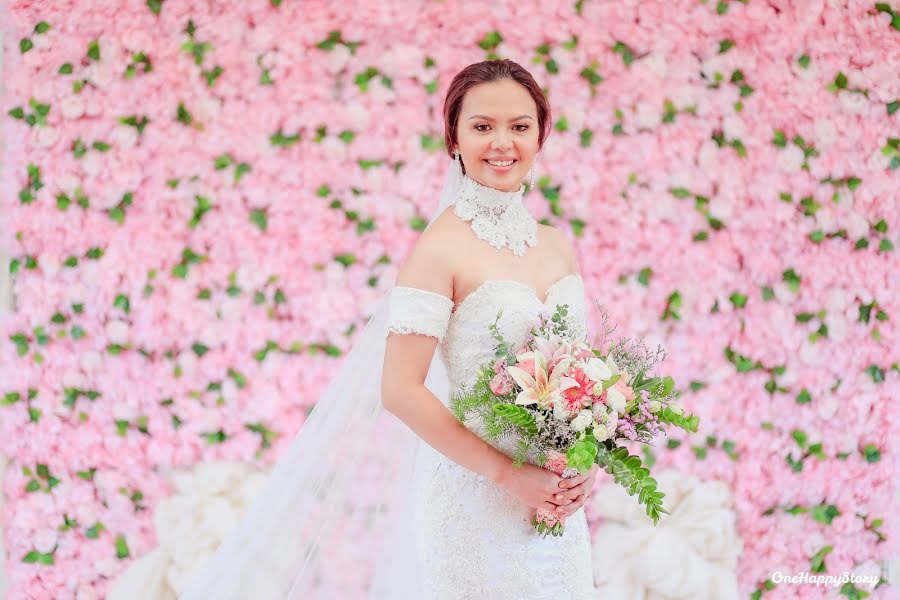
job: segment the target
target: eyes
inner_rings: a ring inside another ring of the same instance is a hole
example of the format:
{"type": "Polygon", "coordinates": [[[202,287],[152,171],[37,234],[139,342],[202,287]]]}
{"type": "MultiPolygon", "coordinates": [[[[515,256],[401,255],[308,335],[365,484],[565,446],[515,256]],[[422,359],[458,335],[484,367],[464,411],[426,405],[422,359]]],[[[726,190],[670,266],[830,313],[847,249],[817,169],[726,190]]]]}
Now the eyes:
{"type": "MultiPolygon", "coordinates": [[[[522,132],[529,130],[530,126],[526,124],[518,124],[513,128],[517,131],[522,132]],[[520,127],[523,129],[515,129],[520,127]]],[[[485,132],[486,130],[478,128],[485,127],[490,127],[486,124],[480,124],[473,127],[480,132],[485,132]]]]}

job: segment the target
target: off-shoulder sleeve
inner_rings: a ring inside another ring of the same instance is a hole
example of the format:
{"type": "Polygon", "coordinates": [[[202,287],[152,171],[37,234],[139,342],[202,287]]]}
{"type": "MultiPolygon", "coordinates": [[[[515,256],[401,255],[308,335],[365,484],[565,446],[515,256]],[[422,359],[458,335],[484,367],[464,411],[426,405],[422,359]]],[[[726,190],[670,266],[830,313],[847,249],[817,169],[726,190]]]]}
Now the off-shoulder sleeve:
{"type": "Polygon", "coordinates": [[[453,306],[452,300],[440,294],[416,288],[401,286],[396,286],[392,289],[389,303],[388,332],[395,332],[403,334],[422,334],[434,337],[442,341],[447,329],[453,306]]]}

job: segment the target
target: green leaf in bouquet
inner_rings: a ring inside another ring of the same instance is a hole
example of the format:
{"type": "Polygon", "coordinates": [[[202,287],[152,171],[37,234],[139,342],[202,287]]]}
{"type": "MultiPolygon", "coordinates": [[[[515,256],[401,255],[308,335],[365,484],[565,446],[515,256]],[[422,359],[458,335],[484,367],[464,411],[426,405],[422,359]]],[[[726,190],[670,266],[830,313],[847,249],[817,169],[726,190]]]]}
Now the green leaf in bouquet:
{"type": "Polygon", "coordinates": [[[458,395],[451,398],[450,403],[450,410],[461,423],[474,412],[490,413],[492,405],[496,402],[496,398],[490,388],[490,382],[493,376],[493,371],[490,367],[486,367],[481,370],[474,386],[470,393],[458,395]]]}
{"type": "Polygon", "coordinates": [[[602,387],[603,391],[604,391],[614,386],[622,376],[621,373],[612,376],[611,378],[607,380],[602,383],[602,387]]]}
{"type": "Polygon", "coordinates": [[[575,468],[581,473],[586,472],[595,461],[598,452],[596,439],[592,435],[588,435],[575,443],[567,452],[567,467],[575,468]]]}
{"type": "Polygon", "coordinates": [[[612,474],[615,482],[623,486],[629,495],[637,495],[639,503],[645,505],[646,513],[656,525],[661,513],[670,514],[662,507],[662,500],[665,494],[656,490],[657,483],[650,475],[650,471],[641,465],[640,457],[633,455],[629,455],[627,449],[623,447],[615,447],[611,449],[604,443],[595,447],[598,449],[596,461],[606,472],[612,474]]]}
{"type": "Polygon", "coordinates": [[[656,377],[646,378],[644,372],[639,372],[634,378],[630,386],[634,390],[636,394],[643,390],[652,391],[660,387],[661,379],[656,377]]]}
{"type": "Polygon", "coordinates": [[[492,408],[493,413],[499,417],[519,427],[528,435],[535,435],[537,432],[537,428],[533,414],[523,407],[518,405],[503,403],[495,403],[492,408]]]}
{"type": "Polygon", "coordinates": [[[674,379],[670,376],[667,376],[660,379],[658,387],[654,388],[653,392],[651,395],[652,398],[661,398],[669,396],[673,392],[675,385],[674,379]]]}
{"type": "Polygon", "coordinates": [[[699,425],[699,418],[695,415],[681,415],[670,407],[666,406],[658,411],[656,414],[660,422],[667,423],[675,426],[690,432],[697,432],[699,425]]]}

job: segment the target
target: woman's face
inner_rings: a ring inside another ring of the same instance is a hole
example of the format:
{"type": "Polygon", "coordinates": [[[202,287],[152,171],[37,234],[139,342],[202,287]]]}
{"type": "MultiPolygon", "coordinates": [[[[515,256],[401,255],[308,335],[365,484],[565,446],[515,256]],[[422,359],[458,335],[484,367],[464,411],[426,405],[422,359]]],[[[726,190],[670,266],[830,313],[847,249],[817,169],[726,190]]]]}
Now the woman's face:
{"type": "Polygon", "coordinates": [[[509,78],[474,85],[464,96],[457,124],[457,143],[454,149],[459,152],[466,169],[466,175],[483,185],[504,191],[517,191],[532,164],[539,147],[539,132],[536,104],[525,87],[509,78]],[[489,161],[515,161],[509,166],[493,166],[489,161]]]}

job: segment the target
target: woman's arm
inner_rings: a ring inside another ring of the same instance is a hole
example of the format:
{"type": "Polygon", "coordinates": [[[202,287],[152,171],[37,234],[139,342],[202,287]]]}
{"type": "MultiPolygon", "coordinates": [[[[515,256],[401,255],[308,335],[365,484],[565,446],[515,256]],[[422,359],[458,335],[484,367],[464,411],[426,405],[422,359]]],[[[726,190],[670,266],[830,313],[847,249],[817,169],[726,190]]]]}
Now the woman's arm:
{"type": "Polygon", "coordinates": [[[428,444],[455,462],[470,470],[483,475],[498,483],[502,481],[511,465],[511,460],[498,450],[464,427],[438,398],[423,384],[438,342],[435,338],[420,334],[404,334],[390,333],[385,352],[381,391],[384,407],[403,421],[428,444]]]}
{"type": "MultiPolygon", "coordinates": [[[[385,408],[406,423],[415,433],[436,450],[463,467],[487,477],[509,490],[529,506],[553,510],[558,506],[551,501],[558,488],[559,476],[533,465],[516,468],[510,458],[462,425],[449,410],[424,384],[438,342],[436,338],[421,334],[399,334],[393,331],[387,338],[381,387],[382,401],[385,408]]],[[[398,274],[397,285],[413,287],[452,298],[452,272],[448,258],[443,249],[453,247],[442,240],[429,236],[430,230],[422,236],[407,262],[398,274]]]]}
{"type": "MultiPolygon", "coordinates": [[[[437,338],[422,334],[401,334],[392,331],[387,338],[381,387],[383,406],[403,421],[428,444],[455,462],[466,468],[496,481],[502,480],[511,462],[509,458],[463,426],[446,407],[424,384],[438,343],[437,338]]],[[[411,287],[432,292],[452,300],[453,293],[453,277],[450,259],[440,243],[442,237],[429,230],[422,236],[397,277],[396,285],[411,287]]]]}

